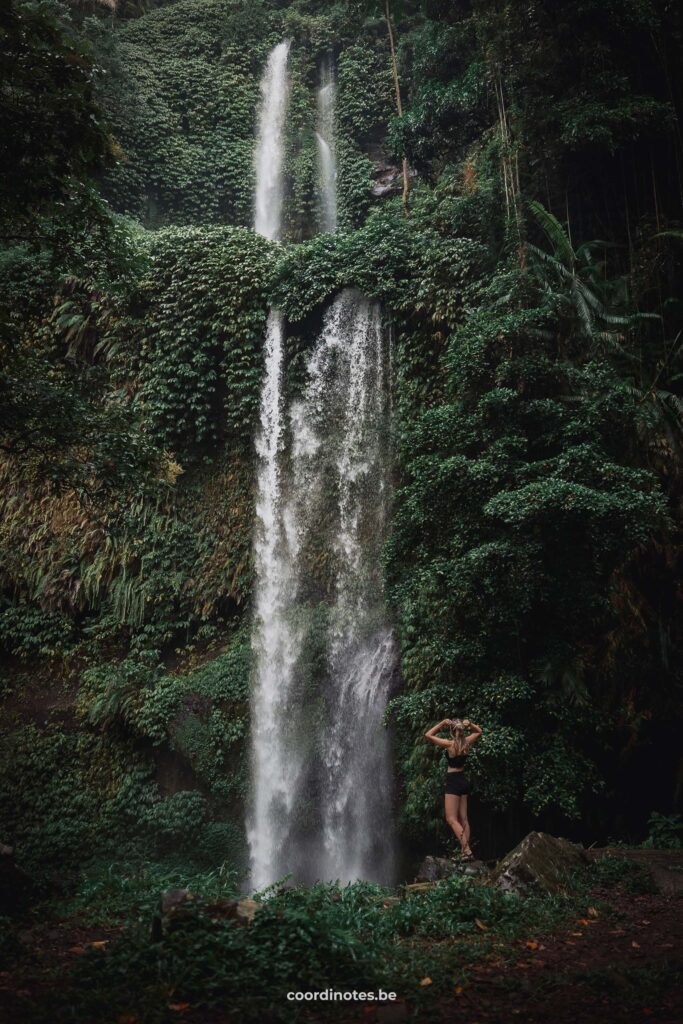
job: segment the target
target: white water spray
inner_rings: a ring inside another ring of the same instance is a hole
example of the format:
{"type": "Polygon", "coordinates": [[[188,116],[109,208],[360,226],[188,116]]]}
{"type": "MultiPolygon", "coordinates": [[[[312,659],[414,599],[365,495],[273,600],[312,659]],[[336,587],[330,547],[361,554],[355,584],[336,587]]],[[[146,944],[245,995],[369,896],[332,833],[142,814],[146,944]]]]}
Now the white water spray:
{"type": "Polygon", "coordinates": [[[285,115],[288,102],[288,92],[287,65],[290,45],[289,41],[283,41],[271,50],[260,85],[262,99],[259,118],[258,140],[255,155],[256,182],[254,227],[256,232],[270,239],[279,239],[281,228],[283,193],[282,171],[285,115]]]}
{"type": "Polygon", "coordinates": [[[321,65],[320,84],[317,94],[318,118],[318,127],[316,133],[320,190],[320,209],[321,227],[324,232],[336,231],[337,222],[336,158],[335,153],[334,130],[336,95],[336,85],[331,58],[326,58],[321,65]]]}
{"type": "Polygon", "coordinates": [[[374,880],[386,883],[393,877],[392,791],[388,737],[382,721],[396,663],[396,649],[384,601],[380,558],[388,515],[391,461],[389,346],[382,330],[379,305],[350,289],[341,293],[326,314],[323,330],[308,363],[308,382],[301,399],[292,408],[293,517],[300,537],[314,552],[322,547],[331,553],[331,597],[328,604],[327,663],[319,694],[320,720],[315,757],[320,841],[307,844],[307,863],[298,868],[308,879],[374,880]]]}
{"type": "MultiPolygon", "coordinates": [[[[251,695],[252,748],[251,753],[252,788],[247,827],[252,863],[252,882],[257,888],[269,882],[273,868],[279,817],[286,821],[291,810],[291,794],[287,779],[292,770],[289,742],[279,720],[287,704],[290,678],[297,656],[296,640],[286,620],[292,577],[287,542],[283,531],[280,457],[283,441],[282,377],[284,361],[284,329],[279,310],[269,311],[265,345],[265,363],[260,406],[260,428],[255,442],[258,465],[254,553],[256,578],[255,597],[255,617],[252,640],[258,670],[251,695]]],[[[271,50],[261,82],[261,103],[258,138],[255,156],[256,182],[254,231],[274,240],[280,238],[283,196],[282,170],[284,127],[288,96],[287,65],[290,44],[287,40],[271,50]]]]}
{"type": "Polygon", "coordinates": [[[252,706],[254,798],[249,834],[252,858],[252,885],[261,888],[290,871],[297,881],[370,879],[388,883],[393,877],[392,804],[388,738],[382,720],[396,663],[395,646],[384,603],[380,559],[391,492],[390,361],[378,305],[348,289],[327,310],[322,332],[307,361],[305,389],[291,407],[288,426],[289,443],[283,451],[285,429],[278,403],[277,367],[281,365],[282,332],[275,317],[270,321],[258,451],[260,460],[256,550],[257,574],[257,675],[252,706]]]}
{"type": "Polygon", "coordinates": [[[300,639],[290,620],[291,605],[296,593],[296,580],[283,513],[283,499],[280,463],[284,428],[282,402],[283,329],[280,314],[271,310],[268,322],[265,351],[265,373],[261,399],[261,425],[256,444],[258,471],[254,552],[256,573],[255,618],[252,638],[257,668],[251,698],[252,768],[252,799],[247,829],[252,861],[252,884],[257,888],[266,885],[286,869],[278,854],[282,831],[290,820],[302,758],[298,737],[289,727],[297,723],[291,707],[291,685],[300,647],[300,639]]]}

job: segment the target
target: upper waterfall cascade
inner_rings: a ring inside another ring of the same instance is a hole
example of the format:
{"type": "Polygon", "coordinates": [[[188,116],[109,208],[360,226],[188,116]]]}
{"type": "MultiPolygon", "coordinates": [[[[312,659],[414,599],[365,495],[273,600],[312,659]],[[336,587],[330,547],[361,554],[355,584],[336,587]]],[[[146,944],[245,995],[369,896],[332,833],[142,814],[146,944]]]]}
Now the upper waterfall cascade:
{"type": "Polygon", "coordinates": [[[284,143],[284,128],[288,97],[287,67],[290,45],[289,41],[283,41],[271,50],[260,85],[262,100],[259,118],[258,140],[255,155],[256,185],[254,227],[256,232],[270,239],[279,239],[281,231],[283,196],[282,168],[284,143]]]}
{"type": "Polygon", "coordinates": [[[336,161],[334,135],[335,103],[336,99],[336,83],[331,59],[327,58],[322,63],[320,77],[320,85],[317,92],[318,124],[316,135],[318,155],[320,198],[320,214],[322,230],[326,232],[335,231],[337,226],[337,216],[336,161]]]}
{"type": "MultiPolygon", "coordinates": [[[[321,331],[307,358],[302,390],[285,401],[285,324],[277,309],[269,313],[256,452],[258,468],[254,553],[256,582],[253,645],[256,665],[251,697],[251,789],[247,823],[253,887],[261,888],[291,872],[296,881],[369,879],[387,883],[393,879],[390,751],[383,718],[397,659],[384,599],[380,558],[391,502],[391,340],[382,325],[380,307],[353,289],[345,289],[326,310],[321,331]]],[[[287,43],[273,49],[264,75],[258,149],[255,228],[275,239],[279,234],[282,203],[281,171],[262,158],[268,145],[281,163],[285,102],[287,43]],[[275,96],[276,82],[284,95],[275,96]]],[[[333,150],[334,84],[330,65],[323,69],[318,97],[320,157],[322,228],[336,228],[336,187],[333,150]]]]}

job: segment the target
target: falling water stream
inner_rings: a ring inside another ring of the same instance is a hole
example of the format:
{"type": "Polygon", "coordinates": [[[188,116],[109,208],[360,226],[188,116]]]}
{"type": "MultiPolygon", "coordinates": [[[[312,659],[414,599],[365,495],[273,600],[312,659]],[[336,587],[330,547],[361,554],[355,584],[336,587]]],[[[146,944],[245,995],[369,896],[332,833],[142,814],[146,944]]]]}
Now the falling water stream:
{"type": "Polygon", "coordinates": [[[262,99],[259,120],[259,132],[255,160],[256,182],[254,228],[256,232],[270,239],[279,239],[281,228],[283,193],[282,167],[285,119],[289,93],[287,74],[287,67],[290,45],[289,41],[283,41],[271,50],[260,85],[262,99]]]}
{"type": "Polygon", "coordinates": [[[334,136],[334,127],[336,92],[336,85],[331,57],[326,57],[321,66],[320,83],[317,94],[318,124],[316,135],[319,168],[321,225],[323,232],[333,232],[337,228],[336,166],[334,136]]]}
{"type": "MultiPolygon", "coordinates": [[[[258,464],[254,551],[256,580],[253,642],[256,666],[251,699],[252,733],[251,790],[247,824],[253,888],[261,888],[290,872],[295,881],[370,879],[387,883],[393,876],[390,750],[382,720],[396,664],[395,644],[384,601],[380,558],[391,501],[391,397],[389,337],[382,327],[380,306],[353,289],[342,291],[326,311],[319,336],[309,353],[302,377],[285,400],[285,327],[279,311],[270,311],[265,340],[265,363],[256,451],[258,464]]],[[[282,157],[286,113],[288,43],[272,50],[263,76],[256,163],[255,230],[277,240],[280,234],[283,198],[282,157]]],[[[336,192],[333,142],[334,80],[324,66],[318,95],[320,159],[322,225],[326,231],[336,227],[336,192]]]]}

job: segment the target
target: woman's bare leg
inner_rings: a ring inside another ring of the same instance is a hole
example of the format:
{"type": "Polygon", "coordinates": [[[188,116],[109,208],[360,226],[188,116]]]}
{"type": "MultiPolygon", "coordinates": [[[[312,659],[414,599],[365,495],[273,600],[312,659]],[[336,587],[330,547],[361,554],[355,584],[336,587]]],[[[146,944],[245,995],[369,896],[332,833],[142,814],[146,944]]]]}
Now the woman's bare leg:
{"type": "Polygon", "coordinates": [[[463,795],[460,799],[458,809],[458,817],[462,830],[462,837],[461,842],[464,855],[470,855],[472,852],[469,845],[470,839],[470,828],[467,809],[468,799],[467,795],[463,795]]]}
{"type": "Polygon", "coordinates": [[[459,806],[460,802],[463,798],[457,795],[451,794],[445,794],[445,814],[446,820],[453,831],[464,852],[463,839],[463,828],[460,821],[459,812],[459,806]]]}

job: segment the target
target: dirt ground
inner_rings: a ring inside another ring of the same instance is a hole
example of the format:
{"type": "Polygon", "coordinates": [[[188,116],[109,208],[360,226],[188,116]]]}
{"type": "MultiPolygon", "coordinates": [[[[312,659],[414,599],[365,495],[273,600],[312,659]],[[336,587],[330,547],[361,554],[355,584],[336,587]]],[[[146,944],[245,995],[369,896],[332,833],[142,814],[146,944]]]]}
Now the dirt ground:
{"type": "MultiPolygon", "coordinates": [[[[657,895],[630,895],[595,889],[591,895],[595,903],[605,899],[623,916],[617,925],[614,916],[578,919],[568,931],[550,936],[538,936],[516,943],[518,960],[492,960],[472,968],[469,982],[447,999],[443,999],[429,1016],[432,1021],[471,1024],[508,1024],[515,1019],[546,1024],[603,1024],[681,1024],[683,1017],[683,908],[680,898],[657,895]]],[[[391,1017],[383,1016],[384,1024],[389,1024],[391,1017]]]]}
{"type": "MultiPolygon", "coordinates": [[[[517,1020],[536,1024],[683,1024],[683,854],[658,851],[629,851],[616,848],[608,851],[594,851],[594,857],[606,852],[631,859],[648,866],[660,892],[634,895],[624,886],[591,889],[588,905],[607,903],[610,911],[577,919],[566,928],[548,935],[534,935],[506,945],[500,956],[495,953],[469,969],[467,981],[454,987],[451,995],[438,999],[423,1016],[432,1024],[510,1024],[517,1020]]],[[[398,1024],[411,1019],[410,1006],[399,1002],[377,1009],[368,1006],[348,1018],[348,1024],[398,1024]]]]}

